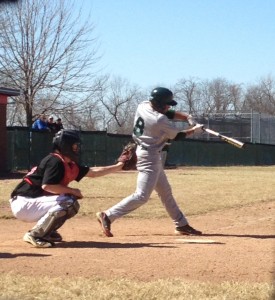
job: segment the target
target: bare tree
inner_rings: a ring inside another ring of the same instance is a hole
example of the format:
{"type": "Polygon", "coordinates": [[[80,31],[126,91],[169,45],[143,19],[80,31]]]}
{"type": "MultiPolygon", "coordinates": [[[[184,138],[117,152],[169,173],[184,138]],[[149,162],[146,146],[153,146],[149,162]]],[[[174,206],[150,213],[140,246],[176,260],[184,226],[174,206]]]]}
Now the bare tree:
{"type": "Polygon", "coordinates": [[[235,111],[239,111],[242,109],[242,105],[244,100],[244,92],[242,87],[241,84],[237,84],[233,83],[228,85],[228,96],[230,100],[229,103],[230,103],[228,108],[235,111]]]}
{"type": "Polygon", "coordinates": [[[182,79],[176,84],[175,89],[175,94],[178,101],[183,106],[180,108],[185,110],[189,113],[195,115],[211,113],[224,112],[230,110],[237,110],[241,108],[242,104],[242,100],[243,94],[242,90],[241,85],[228,82],[228,81],[222,78],[218,78],[210,81],[206,80],[204,81],[197,79],[191,78],[189,79],[182,79]]]}
{"type": "Polygon", "coordinates": [[[108,83],[109,77],[108,75],[102,75],[95,78],[91,86],[91,93],[89,94],[79,102],[77,106],[69,102],[64,105],[65,109],[58,111],[59,117],[60,115],[67,125],[67,127],[76,128],[83,130],[105,130],[105,114],[104,109],[102,110],[101,102],[100,99],[102,95],[102,91],[105,90],[108,83]]]}
{"type": "Polygon", "coordinates": [[[211,81],[206,80],[202,83],[201,88],[202,86],[201,95],[201,105],[203,113],[223,113],[229,111],[235,110],[240,108],[242,101],[242,91],[241,86],[233,83],[231,83],[226,80],[222,78],[218,78],[211,81]]]}
{"type": "Polygon", "coordinates": [[[114,77],[109,80],[106,84],[105,88],[103,88],[100,95],[99,100],[102,105],[101,111],[104,116],[105,122],[105,126],[109,132],[116,133],[130,134],[132,132],[135,112],[138,104],[141,100],[144,100],[142,92],[140,91],[138,87],[130,85],[128,81],[119,77],[114,77]]]}
{"type": "Polygon", "coordinates": [[[175,86],[175,97],[181,105],[180,109],[184,110],[190,114],[196,114],[200,109],[200,95],[201,91],[200,82],[198,79],[191,78],[189,79],[181,79],[175,86]]]}
{"type": "Polygon", "coordinates": [[[0,18],[6,25],[1,27],[0,38],[0,76],[10,83],[12,87],[20,89],[23,95],[17,100],[25,110],[27,126],[31,126],[33,119],[36,114],[66,109],[68,104],[77,107],[80,93],[86,97],[91,93],[91,83],[96,73],[95,66],[99,59],[97,55],[97,47],[95,39],[92,35],[94,28],[88,19],[82,22],[81,9],[75,17],[71,12],[75,11],[73,3],[68,0],[51,1],[45,0],[23,0],[12,6],[12,10],[5,6],[0,10],[0,18]]]}
{"type": "Polygon", "coordinates": [[[262,113],[266,113],[271,115],[275,115],[275,80],[270,76],[265,77],[267,78],[262,78],[258,83],[249,86],[245,95],[244,108],[244,109],[251,110],[251,109],[256,112],[262,113]]]}

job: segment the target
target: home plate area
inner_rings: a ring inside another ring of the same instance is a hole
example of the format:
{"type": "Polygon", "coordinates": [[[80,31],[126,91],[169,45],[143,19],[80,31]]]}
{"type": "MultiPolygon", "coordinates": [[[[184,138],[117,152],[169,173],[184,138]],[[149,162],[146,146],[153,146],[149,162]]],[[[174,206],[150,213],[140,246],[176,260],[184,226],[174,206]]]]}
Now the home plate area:
{"type": "Polygon", "coordinates": [[[211,239],[177,239],[175,240],[181,243],[194,244],[225,244],[211,239]]]}

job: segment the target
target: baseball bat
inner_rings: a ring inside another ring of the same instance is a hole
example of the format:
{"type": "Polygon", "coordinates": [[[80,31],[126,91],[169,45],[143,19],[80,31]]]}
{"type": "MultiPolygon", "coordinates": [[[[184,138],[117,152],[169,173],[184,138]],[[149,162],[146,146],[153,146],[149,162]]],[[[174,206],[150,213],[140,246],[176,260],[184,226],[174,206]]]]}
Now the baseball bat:
{"type": "Polygon", "coordinates": [[[228,137],[217,132],[207,128],[202,127],[204,131],[217,137],[221,140],[226,142],[234,146],[239,148],[243,148],[244,147],[244,143],[241,142],[233,138],[229,137],[228,137]]]}

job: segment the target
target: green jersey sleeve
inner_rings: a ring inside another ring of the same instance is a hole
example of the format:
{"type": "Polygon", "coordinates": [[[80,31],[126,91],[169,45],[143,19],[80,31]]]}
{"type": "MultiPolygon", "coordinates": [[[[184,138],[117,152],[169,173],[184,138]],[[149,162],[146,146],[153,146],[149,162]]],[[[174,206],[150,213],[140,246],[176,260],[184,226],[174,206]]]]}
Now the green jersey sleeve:
{"type": "Polygon", "coordinates": [[[170,109],[164,114],[166,115],[168,119],[174,119],[175,113],[176,112],[172,109],[170,109]]]}

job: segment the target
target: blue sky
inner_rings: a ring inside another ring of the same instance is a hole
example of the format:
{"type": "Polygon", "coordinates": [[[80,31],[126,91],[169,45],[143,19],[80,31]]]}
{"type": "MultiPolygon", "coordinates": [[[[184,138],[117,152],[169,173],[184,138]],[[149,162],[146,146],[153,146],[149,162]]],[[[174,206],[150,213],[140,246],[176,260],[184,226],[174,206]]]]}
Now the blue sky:
{"type": "Polygon", "coordinates": [[[274,76],[275,71],[275,0],[269,0],[82,0],[83,6],[86,12],[90,11],[95,28],[94,33],[98,38],[102,57],[100,62],[105,72],[127,79],[131,83],[144,88],[158,85],[171,86],[183,78],[215,79],[219,76],[235,83],[249,84],[269,75],[274,76]]]}

